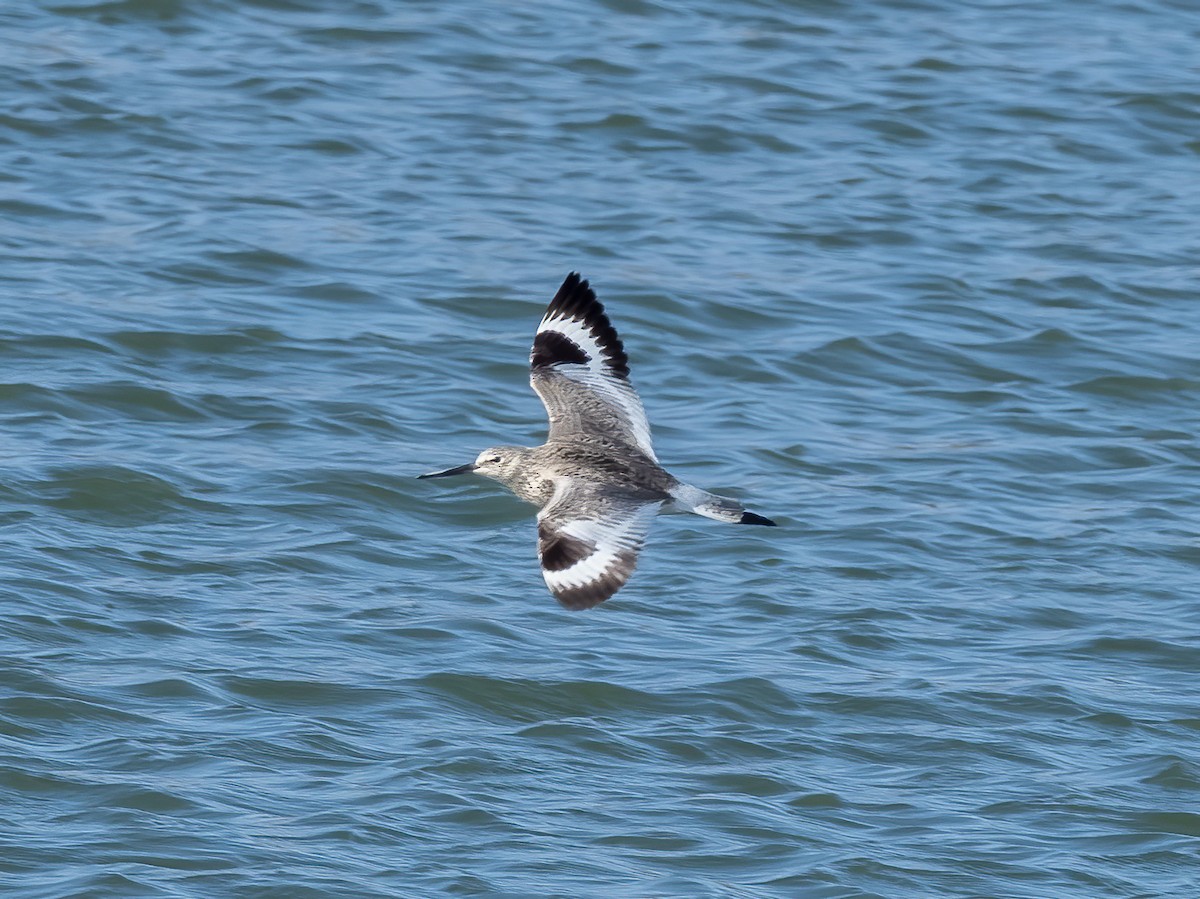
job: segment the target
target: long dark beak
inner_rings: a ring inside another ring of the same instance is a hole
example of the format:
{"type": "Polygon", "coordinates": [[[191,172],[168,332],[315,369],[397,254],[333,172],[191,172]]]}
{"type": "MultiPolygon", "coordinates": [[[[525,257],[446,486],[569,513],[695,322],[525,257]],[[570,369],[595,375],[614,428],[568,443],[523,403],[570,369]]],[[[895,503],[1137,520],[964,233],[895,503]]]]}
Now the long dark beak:
{"type": "Polygon", "coordinates": [[[417,479],[423,479],[447,477],[473,472],[476,468],[476,464],[473,462],[445,470],[419,475],[417,479]]]}

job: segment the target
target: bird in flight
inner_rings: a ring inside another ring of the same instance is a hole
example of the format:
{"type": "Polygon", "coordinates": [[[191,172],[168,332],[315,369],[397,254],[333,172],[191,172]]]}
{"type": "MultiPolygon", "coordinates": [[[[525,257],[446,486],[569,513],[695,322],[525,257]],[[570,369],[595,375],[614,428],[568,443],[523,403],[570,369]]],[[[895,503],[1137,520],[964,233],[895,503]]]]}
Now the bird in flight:
{"type": "Polygon", "coordinates": [[[679,481],[660,465],[652,447],[649,424],[640,400],[629,379],[628,361],[623,345],[589,283],[574,272],[568,275],[549,305],[536,332],[530,356],[530,382],[549,414],[548,441],[537,447],[501,445],[484,449],[472,463],[418,476],[435,479],[474,472],[500,482],[521,499],[537,506],[538,557],[549,591],[569,610],[592,608],[612,596],[630,578],[653,519],[664,506],[730,523],[775,526],[775,522],[746,510],[737,502],[679,481]]]}

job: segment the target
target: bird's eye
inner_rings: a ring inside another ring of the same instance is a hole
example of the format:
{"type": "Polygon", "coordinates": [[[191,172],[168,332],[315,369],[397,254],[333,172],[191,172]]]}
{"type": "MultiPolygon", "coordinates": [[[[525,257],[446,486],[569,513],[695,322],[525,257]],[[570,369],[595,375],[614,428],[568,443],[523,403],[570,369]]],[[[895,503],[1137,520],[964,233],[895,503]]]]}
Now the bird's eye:
{"type": "Polygon", "coordinates": [[[486,460],[489,463],[501,463],[501,456],[493,456],[486,460]]]}

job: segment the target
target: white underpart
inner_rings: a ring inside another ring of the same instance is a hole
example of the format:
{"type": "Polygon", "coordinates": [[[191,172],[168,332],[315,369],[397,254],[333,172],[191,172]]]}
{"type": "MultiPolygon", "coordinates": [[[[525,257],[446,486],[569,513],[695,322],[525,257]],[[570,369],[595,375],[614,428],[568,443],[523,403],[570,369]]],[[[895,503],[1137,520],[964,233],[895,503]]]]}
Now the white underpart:
{"type": "Polygon", "coordinates": [[[586,363],[560,363],[554,366],[555,371],[589,389],[610,406],[615,407],[628,424],[630,433],[637,447],[651,459],[657,461],[652,444],[649,424],[642,403],[630,383],[612,374],[604,364],[605,350],[596,340],[585,321],[560,317],[544,317],[536,332],[556,331],[577,344],[588,356],[590,361],[586,363]]]}
{"type": "Polygon", "coordinates": [[[592,554],[569,567],[558,571],[542,570],[546,581],[551,590],[577,588],[602,579],[606,572],[616,564],[619,556],[631,552],[635,554],[639,551],[653,521],[661,507],[661,501],[644,504],[627,506],[627,514],[619,518],[592,519],[581,518],[563,522],[556,527],[558,531],[594,545],[596,549],[592,554]]]}

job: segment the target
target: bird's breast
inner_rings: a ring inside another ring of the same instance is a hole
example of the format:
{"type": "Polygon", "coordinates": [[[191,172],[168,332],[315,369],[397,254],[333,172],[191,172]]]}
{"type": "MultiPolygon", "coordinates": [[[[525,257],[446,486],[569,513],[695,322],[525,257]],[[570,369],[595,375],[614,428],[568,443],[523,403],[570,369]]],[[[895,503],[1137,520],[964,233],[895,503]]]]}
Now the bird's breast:
{"type": "Polygon", "coordinates": [[[510,485],[510,489],[522,500],[542,508],[548,503],[554,492],[554,483],[550,480],[536,475],[510,485]]]}

